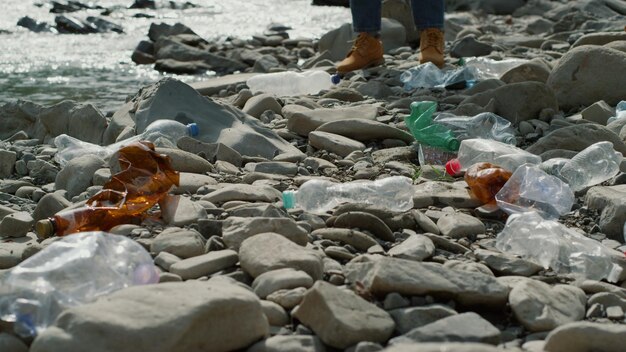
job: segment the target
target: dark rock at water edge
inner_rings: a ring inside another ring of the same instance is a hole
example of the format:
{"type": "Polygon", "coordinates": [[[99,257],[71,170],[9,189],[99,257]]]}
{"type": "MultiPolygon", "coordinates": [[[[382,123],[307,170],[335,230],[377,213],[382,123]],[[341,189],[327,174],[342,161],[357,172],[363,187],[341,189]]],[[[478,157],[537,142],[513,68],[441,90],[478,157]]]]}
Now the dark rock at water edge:
{"type": "Polygon", "coordinates": [[[192,8],[198,7],[199,6],[190,2],[186,2],[182,3],[174,1],[166,1],[144,0],[136,0],[128,9],[151,9],[166,8],[182,10],[192,8]]]}
{"type": "Polygon", "coordinates": [[[349,0],[313,0],[311,5],[322,6],[338,6],[349,7],[349,0]]]}
{"type": "Polygon", "coordinates": [[[66,13],[79,11],[83,10],[98,9],[104,9],[103,7],[95,5],[85,4],[78,1],[67,1],[65,2],[51,1],[52,8],[50,9],[50,13],[66,13]]]}
{"type": "Polygon", "coordinates": [[[17,25],[28,29],[36,33],[47,32],[57,33],[58,31],[47,23],[45,22],[39,22],[28,16],[24,16],[17,23],[17,25]]]}
{"type": "Polygon", "coordinates": [[[46,22],[39,22],[34,19],[27,16],[20,19],[16,24],[37,33],[46,32],[50,33],[73,34],[87,34],[113,32],[118,33],[124,33],[123,28],[119,25],[101,18],[93,16],[88,16],[85,20],[79,19],[75,17],[63,15],[55,16],[55,26],[52,26],[46,22]]]}

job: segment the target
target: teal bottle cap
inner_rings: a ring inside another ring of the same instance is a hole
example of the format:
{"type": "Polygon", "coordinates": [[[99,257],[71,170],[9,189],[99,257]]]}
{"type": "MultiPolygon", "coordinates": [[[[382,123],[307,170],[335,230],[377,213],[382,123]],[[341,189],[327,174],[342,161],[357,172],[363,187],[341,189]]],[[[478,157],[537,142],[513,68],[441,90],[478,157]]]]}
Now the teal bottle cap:
{"type": "Polygon", "coordinates": [[[291,209],[295,208],[296,202],[296,191],[283,191],[283,205],[285,209],[291,209]]]}

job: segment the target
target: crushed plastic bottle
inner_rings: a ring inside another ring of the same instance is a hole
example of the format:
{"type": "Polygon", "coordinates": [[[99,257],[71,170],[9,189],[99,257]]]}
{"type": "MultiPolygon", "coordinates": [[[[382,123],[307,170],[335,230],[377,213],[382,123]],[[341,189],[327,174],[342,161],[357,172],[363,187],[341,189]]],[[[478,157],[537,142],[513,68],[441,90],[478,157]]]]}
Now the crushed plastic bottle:
{"type": "Polygon", "coordinates": [[[437,103],[430,101],[422,101],[420,102],[414,102],[410,104],[411,114],[405,117],[405,123],[410,131],[418,142],[435,147],[439,147],[448,151],[455,151],[459,149],[459,142],[451,131],[445,126],[433,123],[432,116],[437,108],[437,103]]]}
{"type": "Polygon", "coordinates": [[[619,119],[623,119],[626,118],[626,101],[621,101],[617,104],[616,109],[616,115],[612,117],[611,117],[607,120],[607,124],[608,124],[619,119]]]}
{"type": "Polygon", "coordinates": [[[620,165],[623,159],[623,155],[613,149],[613,143],[604,141],[596,143],[586,148],[573,157],[570,161],[564,163],[559,171],[559,177],[567,182],[574,191],[579,191],[587,187],[601,183],[613,177],[618,174],[620,165]]]}
{"type": "Polygon", "coordinates": [[[472,165],[481,162],[488,162],[499,166],[505,169],[513,172],[520,166],[527,163],[534,164],[538,164],[542,161],[540,157],[524,150],[508,144],[488,139],[468,139],[461,141],[458,153],[458,158],[449,161],[446,165],[446,171],[451,175],[455,175],[472,165]]]}
{"type": "Polygon", "coordinates": [[[513,174],[505,185],[495,196],[498,205],[501,209],[510,214],[534,211],[538,212],[542,217],[550,219],[557,218],[569,212],[575,202],[575,195],[568,185],[556,177],[548,174],[541,170],[537,165],[526,164],[519,167],[513,174]]]}
{"type": "Polygon", "coordinates": [[[37,222],[35,228],[39,237],[44,238],[54,235],[63,236],[71,233],[100,230],[105,231],[119,224],[132,223],[142,220],[145,216],[145,212],[164,199],[171,187],[179,184],[179,173],[172,168],[169,157],[156,153],[152,143],[141,141],[128,145],[119,150],[119,163],[122,171],[112,176],[111,180],[104,185],[102,190],[89,199],[83,207],[62,211],[49,218],[37,222]]]}
{"type": "Polygon", "coordinates": [[[511,69],[519,66],[530,61],[525,59],[512,58],[500,60],[496,60],[484,57],[469,57],[463,59],[463,65],[475,69],[479,80],[491,79],[494,78],[498,79],[505,73],[511,69]]]}
{"type": "Polygon", "coordinates": [[[127,237],[100,232],[86,232],[65,237],[50,244],[42,250],[11,269],[3,276],[0,287],[3,293],[0,297],[0,319],[14,323],[15,330],[20,336],[27,337],[35,336],[52,324],[59,314],[65,309],[94,301],[99,297],[130,286],[158,283],[159,276],[150,254],[138,243],[127,237]]]}
{"type": "Polygon", "coordinates": [[[124,146],[142,140],[148,141],[153,143],[160,139],[164,139],[174,146],[180,138],[187,136],[197,136],[199,132],[197,124],[193,123],[186,125],[174,120],[163,119],[154,121],[142,133],[107,146],[102,146],[82,141],[76,138],[63,134],[56,137],[54,143],[58,150],[55,159],[61,166],[65,166],[69,161],[80,156],[87,155],[91,155],[106,159],[124,146]]]}
{"type": "Polygon", "coordinates": [[[417,144],[417,152],[419,164],[422,166],[427,165],[435,165],[444,166],[449,160],[457,157],[457,153],[436,147],[434,147],[424,144],[417,144]]]}
{"type": "Polygon", "coordinates": [[[458,116],[448,113],[441,113],[435,117],[433,121],[438,124],[448,127],[459,141],[475,138],[481,138],[494,140],[509,144],[516,145],[515,131],[509,121],[493,113],[485,112],[472,117],[466,116],[458,116]]]}
{"type": "Polygon", "coordinates": [[[495,196],[507,182],[511,176],[511,172],[500,167],[487,162],[483,162],[472,165],[465,174],[464,178],[474,196],[484,204],[491,204],[495,203],[495,196]]]}
{"type": "Polygon", "coordinates": [[[327,90],[331,88],[333,80],[330,74],[324,71],[316,70],[301,72],[290,71],[261,74],[249,78],[246,83],[253,93],[262,92],[273,94],[279,96],[287,96],[316,94],[323,90],[327,90]]]}
{"type": "Polygon", "coordinates": [[[434,88],[461,89],[470,87],[478,80],[478,71],[472,67],[462,67],[450,70],[442,70],[432,63],[428,62],[409,69],[403,72],[400,77],[400,81],[404,84],[404,89],[409,90],[417,88],[434,88]]]}
{"type": "Polygon", "coordinates": [[[284,208],[289,209],[298,206],[307,212],[318,214],[324,214],[328,211],[343,203],[373,204],[395,212],[407,211],[413,207],[412,179],[398,175],[374,181],[356,181],[344,183],[335,183],[324,180],[310,180],[301,185],[298,191],[283,191],[283,198],[284,208]]]}
{"type": "Polygon", "coordinates": [[[599,280],[606,279],[610,282],[617,282],[623,268],[619,263],[623,263],[624,255],[603,245],[599,242],[583,235],[555,221],[543,219],[536,211],[510,215],[503,230],[496,238],[496,248],[502,252],[514,254],[535,262],[547,269],[552,268],[555,272],[563,274],[571,274],[575,276],[593,280],[599,280]]]}

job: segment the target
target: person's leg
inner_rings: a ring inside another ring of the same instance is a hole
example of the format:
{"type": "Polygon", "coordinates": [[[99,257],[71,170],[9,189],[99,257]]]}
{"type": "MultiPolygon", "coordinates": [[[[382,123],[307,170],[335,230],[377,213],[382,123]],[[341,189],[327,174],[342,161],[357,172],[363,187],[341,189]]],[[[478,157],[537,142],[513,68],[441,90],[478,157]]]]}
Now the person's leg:
{"type": "Polygon", "coordinates": [[[352,16],[354,32],[358,33],[362,32],[377,33],[381,30],[381,22],[382,0],[350,0],[350,7],[352,16]]]}
{"type": "Polygon", "coordinates": [[[340,73],[346,73],[352,71],[382,64],[384,62],[382,43],[380,39],[382,0],[350,0],[350,4],[353,21],[353,29],[358,35],[351,49],[346,58],[337,65],[337,71],[340,73]]]}
{"type": "Polygon", "coordinates": [[[422,30],[432,28],[443,30],[444,24],[444,0],[412,0],[411,3],[414,21],[417,29],[421,31],[422,30]]]}
{"type": "Polygon", "coordinates": [[[412,11],[415,24],[420,33],[420,63],[431,62],[439,67],[444,66],[444,35],[443,31],[444,23],[444,0],[411,0],[412,11]]]}

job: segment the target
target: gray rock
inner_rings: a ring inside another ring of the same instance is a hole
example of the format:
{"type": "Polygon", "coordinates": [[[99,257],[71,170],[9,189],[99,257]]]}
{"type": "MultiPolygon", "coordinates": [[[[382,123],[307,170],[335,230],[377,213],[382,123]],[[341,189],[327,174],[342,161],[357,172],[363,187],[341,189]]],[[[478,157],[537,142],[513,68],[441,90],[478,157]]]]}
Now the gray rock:
{"type": "Polygon", "coordinates": [[[0,237],[23,237],[31,230],[34,220],[29,213],[25,212],[17,212],[8,215],[4,217],[0,220],[0,237]]]}
{"type": "Polygon", "coordinates": [[[370,120],[375,120],[378,113],[377,107],[370,105],[364,105],[353,107],[330,109],[311,109],[305,108],[299,105],[285,105],[282,110],[282,115],[288,119],[287,129],[303,136],[307,136],[310,132],[315,130],[319,127],[328,122],[348,119],[352,119],[356,116],[363,119],[370,120]]]}
{"type": "MultiPolygon", "coordinates": [[[[28,171],[28,175],[33,178],[34,181],[41,184],[54,182],[59,171],[55,166],[48,162],[43,160],[35,159],[37,160],[31,160],[27,162],[26,167],[28,171]]],[[[16,163],[16,169],[19,164],[21,160],[16,163]]]]}
{"type": "Polygon", "coordinates": [[[186,197],[180,196],[172,196],[166,198],[166,201],[161,201],[162,208],[161,208],[163,219],[168,225],[180,227],[186,226],[198,222],[199,219],[203,219],[207,217],[207,211],[197,202],[195,202],[186,197]]]}
{"type": "Polygon", "coordinates": [[[224,203],[230,201],[248,201],[252,202],[256,201],[267,202],[273,202],[282,199],[282,195],[281,192],[269,186],[259,186],[243,184],[224,184],[221,188],[202,197],[201,199],[217,204],[218,203],[224,203]]]}
{"type": "Polygon", "coordinates": [[[195,194],[199,188],[207,185],[214,186],[219,183],[212,177],[205,175],[195,173],[181,172],[180,174],[179,185],[174,187],[170,192],[174,194],[187,194],[185,193],[195,194]]]}
{"type": "Polygon", "coordinates": [[[283,326],[289,324],[289,318],[285,310],[279,305],[273,302],[262,300],[261,303],[264,313],[267,318],[270,325],[273,326],[283,326]]]}
{"type": "Polygon", "coordinates": [[[259,118],[261,114],[268,110],[275,112],[277,114],[281,113],[282,106],[278,102],[274,96],[270,94],[260,94],[249,98],[242,109],[245,113],[254,117],[259,118]]]}
{"type": "Polygon", "coordinates": [[[280,62],[274,56],[267,54],[266,55],[262,55],[260,58],[255,61],[253,68],[253,72],[263,72],[265,73],[270,72],[271,69],[274,68],[280,67],[280,62]]]}
{"type": "Polygon", "coordinates": [[[322,95],[322,98],[335,99],[347,102],[356,102],[364,100],[363,95],[355,89],[342,87],[338,87],[333,89],[322,95]]]}
{"type": "Polygon", "coordinates": [[[346,278],[351,282],[361,281],[365,287],[370,292],[376,295],[384,295],[393,292],[408,296],[421,295],[443,295],[447,297],[451,297],[463,304],[472,305],[482,305],[500,307],[505,303],[508,295],[508,288],[498,283],[494,277],[472,272],[448,269],[439,264],[419,262],[392,258],[382,258],[373,262],[351,262],[346,265],[344,270],[346,278]]]}
{"type": "Polygon", "coordinates": [[[507,84],[530,81],[535,81],[543,83],[546,83],[550,74],[551,70],[549,66],[540,60],[532,60],[528,62],[520,65],[504,73],[500,79],[507,84]]]}
{"type": "Polygon", "coordinates": [[[151,252],[157,253],[157,254],[163,251],[173,254],[181,258],[189,258],[204,254],[204,239],[196,230],[183,230],[176,228],[170,228],[155,237],[151,245],[151,252]]]}
{"type": "Polygon", "coordinates": [[[599,223],[601,230],[611,238],[619,241],[623,240],[623,225],[626,221],[626,185],[618,185],[614,186],[600,186],[592,187],[587,193],[585,197],[585,204],[591,209],[596,209],[601,211],[601,215],[599,223]]]}
{"type": "Polygon", "coordinates": [[[296,270],[289,268],[285,268],[267,272],[260,275],[256,278],[252,284],[252,288],[259,297],[263,299],[267,297],[270,294],[279,290],[286,289],[291,289],[300,287],[309,288],[313,285],[313,279],[308,274],[303,271],[296,270]]]}
{"type": "MultiPolygon", "coordinates": [[[[237,73],[223,76],[213,77],[209,79],[190,83],[190,86],[204,96],[211,96],[215,95],[231,86],[235,86],[243,84],[251,77],[258,75],[258,73],[237,73]]],[[[244,89],[239,92],[238,97],[233,101],[233,105],[241,109],[245,105],[245,101],[253,96],[249,89],[244,89]]]]}
{"type": "Polygon", "coordinates": [[[391,248],[388,252],[389,256],[416,261],[422,261],[432,256],[435,251],[435,245],[428,237],[421,235],[410,235],[408,238],[398,245],[391,248]]]}
{"type": "Polygon", "coordinates": [[[368,96],[377,99],[384,99],[392,95],[394,95],[394,91],[386,84],[382,82],[373,80],[370,80],[362,84],[359,84],[356,88],[358,92],[359,92],[365,96],[368,96]]]}
{"type": "Polygon", "coordinates": [[[419,33],[415,26],[414,20],[412,14],[411,5],[410,1],[400,0],[384,0],[382,7],[382,17],[396,20],[405,28],[406,34],[406,39],[407,43],[419,42],[419,33]]]}
{"type": "Polygon", "coordinates": [[[485,225],[479,219],[463,213],[452,213],[450,214],[446,214],[437,220],[437,225],[442,235],[454,238],[461,238],[485,233],[485,225]]]}
{"type": "Polygon", "coordinates": [[[22,257],[24,252],[27,247],[24,243],[4,242],[0,244],[0,269],[8,269],[14,267],[22,261],[22,257]]]}
{"type": "Polygon", "coordinates": [[[426,325],[416,328],[401,336],[391,340],[390,344],[394,344],[410,342],[477,342],[491,344],[495,345],[500,343],[500,338],[501,332],[497,328],[477,314],[472,311],[467,313],[457,314],[446,317],[426,325]]]}
{"type": "Polygon", "coordinates": [[[273,161],[271,162],[247,163],[245,167],[246,171],[254,172],[285,175],[288,176],[294,176],[297,174],[298,168],[295,163],[287,162],[283,162],[273,161]]]}
{"type": "Polygon", "coordinates": [[[411,330],[418,328],[444,318],[457,314],[457,312],[447,306],[438,304],[419,307],[412,307],[392,310],[389,312],[396,324],[396,332],[399,334],[405,334],[411,330]]]}
{"type": "Polygon", "coordinates": [[[156,153],[164,154],[170,157],[172,168],[180,172],[202,174],[214,171],[214,169],[212,164],[203,158],[191,153],[179,149],[161,148],[156,148],[156,153]]]}
{"type": "Polygon", "coordinates": [[[323,352],[326,350],[321,340],[317,336],[295,335],[277,335],[268,338],[257,343],[250,347],[246,352],[323,352]]]}
{"type": "Polygon", "coordinates": [[[317,149],[329,151],[338,155],[344,157],[355,151],[363,151],[366,147],[363,143],[340,135],[324,132],[314,131],[309,134],[309,144],[317,149]]]}
{"type": "Polygon", "coordinates": [[[572,47],[577,47],[585,45],[604,45],[613,42],[618,41],[622,41],[626,40],[626,34],[619,32],[598,32],[594,33],[589,33],[582,36],[575,41],[572,47]]]}
{"type": "Polygon", "coordinates": [[[209,276],[215,273],[228,268],[234,265],[238,262],[238,257],[237,252],[230,250],[223,250],[219,251],[216,251],[175,262],[171,264],[169,271],[174,274],[179,275],[183,280],[196,279],[202,276],[209,276]]]}
{"type": "Polygon", "coordinates": [[[584,319],[587,296],[581,289],[574,286],[566,285],[559,285],[551,286],[545,283],[535,280],[523,280],[513,286],[509,296],[509,303],[513,312],[518,320],[524,327],[530,331],[548,331],[556,328],[561,325],[584,319]]]}
{"type": "Polygon", "coordinates": [[[595,143],[602,141],[610,141],[613,145],[614,149],[626,155],[626,144],[616,135],[607,128],[596,124],[581,124],[557,129],[553,132],[541,138],[537,142],[526,149],[529,152],[538,155],[550,150],[559,149],[571,150],[578,152],[595,143]]]}
{"type": "Polygon", "coordinates": [[[13,173],[14,168],[17,160],[17,153],[10,151],[0,149],[0,178],[6,178],[10,177],[13,173]]]}
{"type": "Polygon", "coordinates": [[[279,218],[261,217],[245,218],[232,216],[224,220],[222,227],[222,236],[225,244],[231,249],[238,250],[243,241],[258,234],[263,233],[270,232],[284,236],[287,239],[299,245],[303,246],[308,242],[307,237],[307,231],[290,218],[279,218]]]}
{"type": "Polygon", "coordinates": [[[318,236],[324,239],[335,241],[351,245],[358,250],[363,252],[367,251],[370,247],[378,245],[378,243],[375,239],[368,235],[359,231],[347,229],[333,228],[324,228],[315,230],[311,234],[314,236],[318,236]]]}
{"type": "Polygon", "coordinates": [[[583,352],[596,350],[606,352],[619,352],[624,350],[624,336],[626,336],[626,326],[622,325],[603,324],[588,322],[575,322],[558,327],[549,334],[546,339],[545,350],[551,352],[583,352]]]}
{"type": "Polygon", "coordinates": [[[420,184],[414,187],[414,195],[413,199],[415,208],[422,208],[438,203],[457,208],[474,208],[483,204],[480,201],[474,197],[466,187],[466,182],[456,182],[452,183],[433,181],[429,181],[420,184]]]}
{"type": "Polygon", "coordinates": [[[234,107],[219,104],[201,95],[191,87],[174,79],[166,78],[153,85],[143,89],[141,93],[134,98],[115,113],[104,134],[103,141],[107,144],[112,143],[120,132],[127,126],[131,126],[136,123],[137,131],[141,132],[152,122],[165,116],[175,116],[181,122],[187,123],[194,122],[198,124],[200,132],[196,139],[209,143],[222,143],[243,155],[260,156],[267,158],[273,158],[276,154],[289,153],[301,153],[296,148],[281,138],[274,132],[261,125],[259,121],[246,115],[234,107]]]}
{"type": "Polygon", "coordinates": [[[487,266],[495,272],[501,275],[509,275],[530,276],[538,272],[543,269],[541,265],[519,258],[509,254],[480,249],[475,249],[474,252],[477,258],[487,264],[487,266]]]}
{"type": "Polygon", "coordinates": [[[606,125],[609,118],[615,116],[615,110],[608,105],[605,101],[601,100],[601,101],[596,102],[583,110],[581,112],[583,119],[597,123],[602,125],[606,125]]]}
{"type": "Polygon", "coordinates": [[[385,241],[394,241],[393,231],[378,217],[366,212],[352,211],[340,214],[336,219],[333,225],[334,227],[351,228],[356,228],[370,232],[372,234],[378,238],[385,241]]]}
{"type": "Polygon", "coordinates": [[[599,100],[604,100],[610,105],[615,106],[626,94],[626,90],[620,78],[626,76],[626,53],[610,48],[598,46],[580,46],[569,51],[560,59],[552,71],[547,83],[555,92],[560,108],[565,110],[582,106],[588,106],[599,100]]]}
{"type": "Polygon", "coordinates": [[[523,82],[508,84],[498,88],[480,93],[475,94],[462,101],[460,105],[475,104],[484,107],[494,103],[494,113],[499,115],[514,123],[518,123],[522,121],[539,118],[541,111],[545,109],[551,109],[554,111],[558,111],[557,97],[552,89],[544,83],[538,82],[529,81],[523,82]]]}
{"type": "Polygon", "coordinates": [[[100,144],[102,140],[102,133],[107,125],[107,121],[104,115],[92,104],[81,104],[71,101],[64,101],[50,107],[42,108],[38,117],[40,122],[47,131],[49,136],[57,136],[61,134],[68,134],[68,135],[90,143],[100,144]]]}
{"type": "Polygon", "coordinates": [[[71,198],[85,191],[88,187],[92,185],[92,177],[94,173],[105,165],[105,161],[100,158],[92,155],[86,155],[70,160],[62,170],[57,175],[55,182],[55,188],[58,190],[62,189],[67,191],[67,197],[71,198]]]}
{"type": "Polygon", "coordinates": [[[475,36],[469,35],[458,40],[452,44],[452,48],[450,50],[450,56],[458,58],[465,57],[484,56],[488,55],[493,51],[493,47],[488,43],[477,40],[475,36]]]}
{"type": "Polygon", "coordinates": [[[235,284],[227,284],[221,280],[214,282],[165,283],[156,285],[137,286],[118,291],[100,300],[64,311],[54,325],[47,329],[36,338],[30,350],[36,352],[61,351],[83,351],[87,345],[93,352],[108,351],[146,351],[163,352],[176,350],[185,351],[199,351],[203,350],[226,351],[242,349],[268,334],[268,325],[259,300],[253,293],[235,284]],[[221,314],[226,310],[230,314],[221,314]]]}
{"type": "Polygon", "coordinates": [[[626,298],[621,297],[617,294],[608,292],[601,292],[595,294],[591,296],[587,302],[587,306],[591,306],[595,304],[599,304],[605,307],[615,306],[619,307],[626,311],[626,298]]]}
{"type": "Polygon", "coordinates": [[[490,276],[494,276],[493,272],[486,265],[479,263],[473,262],[469,262],[457,260],[449,260],[444,263],[444,267],[450,269],[454,270],[467,271],[484,274],[490,276]]]}
{"type": "Polygon", "coordinates": [[[320,279],[323,272],[323,266],[320,254],[300,246],[278,234],[272,233],[262,233],[249,238],[243,241],[239,250],[240,264],[242,269],[253,277],[257,277],[266,272],[278,269],[286,268],[290,268],[303,271],[310,275],[314,280],[320,279]]]}
{"type": "Polygon", "coordinates": [[[380,122],[356,118],[352,118],[341,120],[328,122],[318,127],[316,131],[332,133],[340,135],[363,142],[374,140],[393,139],[401,140],[407,143],[411,143],[414,141],[414,137],[409,133],[389,125],[380,122]]]}
{"type": "Polygon", "coordinates": [[[323,281],[317,281],[313,287],[307,291],[302,302],[292,315],[314,331],[317,336],[325,343],[332,347],[344,349],[361,341],[368,341],[384,343],[392,335],[395,324],[387,312],[366,301],[354,293],[341,290],[330,284],[323,281]]]}
{"type": "Polygon", "coordinates": [[[302,300],[307,289],[303,287],[300,287],[292,289],[283,289],[273,292],[267,296],[267,300],[278,304],[286,310],[290,310],[299,304],[302,300]]]}
{"type": "MultiPolygon", "coordinates": [[[[240,153],[230,147],[222,143],[206,143],[187,136],[182,138],[177,141],[177,147],[184,150],[200,156],[212,162],[217,164],[218,161],[226,161],[238,167],[242,165],[242,158],[240,153]]],[[[295,154],[299,156],[303,154],[295,154]]]]}
{"type": "Polygon", "coordinates": [[[28,346],[17,337],[8,333],[2,332],[0,335],[0,350],[6,352],[28,352],[28,346]]]}
{"type": "Polygon", "coordinates": [[[72,203],[66,200],[60,193],[56,192],[47,194],[42,197],[37,204],[33,213],[33,217],[34,221],[38,221],[50,217],[60,211],[72,205],[72,203]]]}
{"type": "Polygon", "coordinates": [[[513,0],[504,2],[497,0],[480,0],[476,1],[468,0],[458,0],[447,3],[447,11],[453,12],[454,11],[479,11],[490,14],[504,15],[511,14],[524,5],[525,5],[525,1],[521,0],[513,0]]]}
{"type": "MultiPolygon", "coordinates": [[[[497,347],[491,345],[480,343],[459,343],[451,342],[449,343],[404,343],[393,345],[383,350],[385,352],[412,352],[416,351],[425,352],[439,352],[443,351],[466,352],[502,352],[503,350],[497,347]]],[[[504,3],[503,1],[498,3],[504,3]]]]}
{"type": "Polygon", "coordinates": [[[156,265],[165,270],[169,271],[169,269],[173,264],[182,260],[182,259],[175,255],[168,252],[163,251],[157,254],[154,260],[155,265],[156,265]]]}

